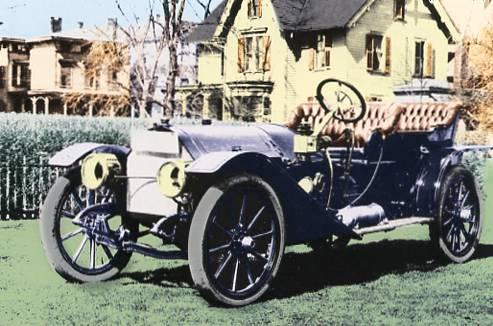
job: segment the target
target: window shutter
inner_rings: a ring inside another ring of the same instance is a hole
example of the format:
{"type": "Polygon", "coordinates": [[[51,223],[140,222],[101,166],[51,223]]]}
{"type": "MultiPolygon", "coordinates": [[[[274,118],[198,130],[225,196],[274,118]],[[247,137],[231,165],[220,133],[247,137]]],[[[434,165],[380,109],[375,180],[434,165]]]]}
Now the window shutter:
{"type": "Polygon", "coordinates": [[[270,71],[271,67],[270,55],[270,51],[271,43],[270,36],[264,36],[263,39],[263,52],[264,56],[263,61],[263,70],[266,71],[270,71]]]}
{"type": "Polygon", "coordinates": [[[424,77],[430,78],[433,77],[434,65],[434,63],[433,46],[431,42],[428,42],[426,46],[426,57],[424,77]]]}
{"type": "Polygon", "coordinates": [[[258,0],[258,17],[262,17],[262,0],[258,0]]]}
{"type": "Polygon", "coordinates": [[[373,60],[372,41],[372,36],[373,35],[369,34],[367,35],[366,36],[366,46],[367,64],[367,69],[372,70],[373,66],[373,60]]]}
{"type": "Polygon", "coordinates": [[[245,39],[243,38],[239,38],[238,41],[238,59],[237,63],[238,67],[238,72],[240,73],[244,72],[245,68],[245,39]]]}
{"type": "Polygon", "coordinates": [[[308,67],[310,71],[313,71],[314,69],[315,50],[315,49],[312,47],[308,49],[308,67]]]}
{"type": "Polygon", "coordinates": [[[331,53],[332,43],[332,39],[331,35],[327,34],[325,36],[325,66],[328,67],[330,66],[331,62],[331,53]]]}
{"type": "Polygon", "coordinates": [[[385,72],[386,74],[390,74],[391,72],[391,54],[392,56],[391,47],[391,41],[390,37],[386,37],[385,40],[385,72]]]}

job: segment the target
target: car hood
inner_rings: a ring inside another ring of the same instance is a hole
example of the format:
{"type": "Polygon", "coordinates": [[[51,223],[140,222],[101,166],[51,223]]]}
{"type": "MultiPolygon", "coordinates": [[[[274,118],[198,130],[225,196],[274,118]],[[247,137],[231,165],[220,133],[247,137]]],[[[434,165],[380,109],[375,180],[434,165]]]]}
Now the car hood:
{"type": "Polygon", "coordinates": [[[277,157],[286,158],[290,160],[294,160],[293,145],[294,132],[283,126],[271,124],[240,126],[227,125],[211,125],[207,126],[201,125],[187,125],[170,127],[169,130],[177,134],[181,144],[186,148],[194,160],[205,154],[214,152],[227,151],[240,151],[261,153],[270,157],[277,157]]]}

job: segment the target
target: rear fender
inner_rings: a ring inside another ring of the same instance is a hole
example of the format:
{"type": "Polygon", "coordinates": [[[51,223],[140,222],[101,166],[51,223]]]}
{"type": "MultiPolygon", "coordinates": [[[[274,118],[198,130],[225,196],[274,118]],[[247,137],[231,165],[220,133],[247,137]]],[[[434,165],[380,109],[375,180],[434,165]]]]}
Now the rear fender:
{"type": "Polygon", "coordinates": [[[187,174],[217,182],[225,177],[245,173],[257,175],[263,179],[271,185],[279,198],[284,213],[286,228],[287,244],[297,244],[325,238],[331,235],[342,236],[358,237],[352,230],[335,218],[335,214],[326,211],[304,191],[299,187],[296,181],[281,164],[280,159],[270,158],[260,153],[248,152],[217,152],[202,156],[187,168],[187,174]]]}
{"type": "Polygon", "coordinates": [[[414,185],[411,190],[411,194],[414,202],[414,213],[419,216],[425,216],[430,217],[438,215],[438,203],[441,186],[448,171],[453,167],[462,163],[463,151],[455,150],[452,148],[445,148],[437,151],[431,151],[428,155],[422,162],[414,185]]]}
{"type": "Polygon", "coordinates": [[[68,168],[73,166],[88,155],[92,153],[108,153],[115,154],[118,158],[121,164],[124,166],[126,165],[126,158],[130,152],[129,148],[123,146],[102,144],[96,143],[79,143],[70,146],[62,150],[51,157],[48,163],[49,166],[57,167],[68,168]]]}

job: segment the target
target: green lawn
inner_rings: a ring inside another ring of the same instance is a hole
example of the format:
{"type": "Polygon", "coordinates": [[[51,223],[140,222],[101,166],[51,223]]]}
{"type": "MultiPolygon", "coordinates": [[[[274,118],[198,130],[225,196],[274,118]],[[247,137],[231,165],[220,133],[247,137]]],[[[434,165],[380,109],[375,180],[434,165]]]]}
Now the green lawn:
{"type": "MultiPolygon", "coordinates": [[[[284,258],[280,273],[272,289],[263,301],[243,308],[231,309],[212,307],[191,287],[191,278],[186,263],[161,261],[134,255],[130,264],[120,278],[105,283],[80,285],[67,283],[49,268],[41,248],[37,221],[0,222],[0,325],[89,324],[97,325],[162,324],[306,324],[487,324],[493,324],[493,199],[491,195],[486,210],[482,243],[474,260],[462,265],[441,265],[435,262],[429,246],[426,227],[410,227],[382,235],[374,235],[365,239],[364,243],[355,242],[342,252],[321,259],[302,246],[290,248],[284,258]]],[[[493,194],[493,163],[486,179],[488,193],[493,194]]]]}

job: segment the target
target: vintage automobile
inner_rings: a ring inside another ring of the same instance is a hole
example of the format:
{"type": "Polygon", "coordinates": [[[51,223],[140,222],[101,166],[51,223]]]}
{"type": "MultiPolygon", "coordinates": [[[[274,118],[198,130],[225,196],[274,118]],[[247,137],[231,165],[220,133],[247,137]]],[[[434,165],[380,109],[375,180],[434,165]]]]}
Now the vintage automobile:
{"type": "Polygon", "coordinates": [[[114,277],[124,268],[133,252],[161,259],[187,259],[195,286],[207,298],[223,305],[236,306],[245,305],[258,299],[266,292],[279,269],[286,245],[308,244],[318,251],[346,245],[352,239],[361,239],[364,234],[388,231],[411,224],[427,224],[438,253],[452,262],[461,263],[471,258],[479,242],[483,218],[479,193],[474,176],[461,162],[465,152],[490,150],[488,146],[455,147],[454,140],[461,109],[461,103],[414,103],[400,104],[366,103],[359,91],[346,82],[329,79],[321,82],[317,89],[317,102],[298,106],[285,125],[264,124],[233,126],[211,124],[171,126],[166,120],[149,130],[133,132],[130,148],[85,142],[71,146],[51,157],[50,165],[67,169],[66,174],[58,179],[47,195],[41,214],[41,235],[46,254],[53,268],[67,280],[79,282],[103,281],[114,277]],[[169,246],[152,246],[139,240],[148,235],[156,236],[169,246]]]}

